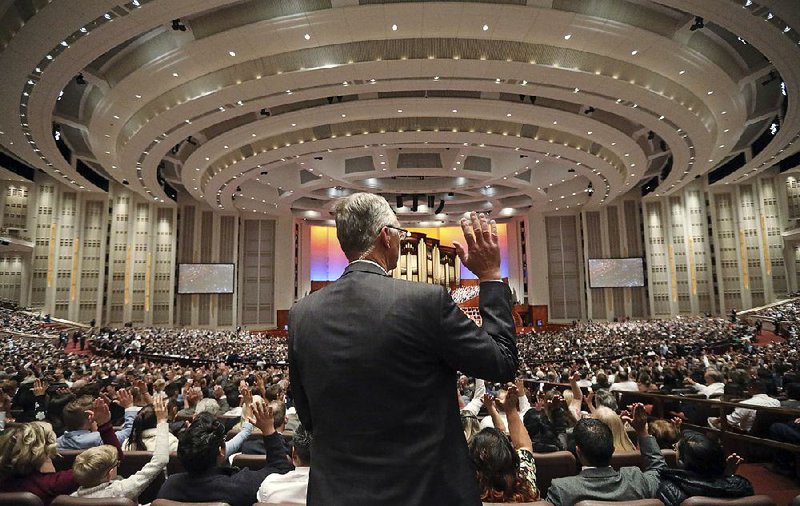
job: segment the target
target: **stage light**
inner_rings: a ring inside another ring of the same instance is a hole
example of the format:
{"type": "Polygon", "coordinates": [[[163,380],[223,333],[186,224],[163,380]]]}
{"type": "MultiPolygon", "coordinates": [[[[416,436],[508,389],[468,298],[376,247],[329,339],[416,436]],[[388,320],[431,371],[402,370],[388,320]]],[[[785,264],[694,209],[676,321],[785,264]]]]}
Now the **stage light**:
{"type": "Polygon", "coordinates": [[[79,73],[75,78],[75,80],[76,84],[81,85],[86,85],[87,83],[82,73],[79,73]]]}
{"type": "Polygon", "coordinates": [[[690,27],[690,31],[696,31],[696,30],[704,28],[704,21],[703,17],[697,16],[695,18],[694,24],[690,27]]]}
{"type": "Polygon", "coordinates": [[[653,140],[655,136],[655,135],[653,131],[649,131],[647,137],[648,140],[653,140]]]}
{"type": "Polygon", "coordinates": [[[180,19],[176,19],[172,19],[171,26],[174,31],[183,31],[183,32],[187,31],[187,29],[186,25],[182,23],[180,19]]]}
{"type": "Polygon", "coordinates": [[[587,187],[586,192],[591,196],[594,192],[592,181],[591,183],[590,181],[587,187]]]}

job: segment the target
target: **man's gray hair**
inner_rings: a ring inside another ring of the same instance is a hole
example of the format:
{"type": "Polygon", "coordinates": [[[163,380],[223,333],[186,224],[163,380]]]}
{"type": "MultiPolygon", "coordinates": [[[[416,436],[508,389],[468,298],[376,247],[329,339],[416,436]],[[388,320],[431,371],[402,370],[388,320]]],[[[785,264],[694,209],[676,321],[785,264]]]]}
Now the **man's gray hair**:
{"type": "Polygon", "coordinates": [[[336,202],[332,211],[335,218],[338,239],[342,249],[350,261],[364,254],[371,246],[383,226],[392,224],[394,219],[394,213],[385,199],[377,195],[366,193],[354,193],[336,202]]]}

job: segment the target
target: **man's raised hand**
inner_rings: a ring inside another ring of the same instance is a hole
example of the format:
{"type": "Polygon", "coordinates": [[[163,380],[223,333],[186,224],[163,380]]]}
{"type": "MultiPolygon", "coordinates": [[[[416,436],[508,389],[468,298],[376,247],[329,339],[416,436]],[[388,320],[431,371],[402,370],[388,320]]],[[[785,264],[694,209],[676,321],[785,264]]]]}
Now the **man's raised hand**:
{"type": "Polygon", "coordinates": [[[469,220],[462,218],[460,223],[464,236],[465,246],[458,241],[453,241],[456,251],[462,263],[482,281],[501,279],[500,266],[500,253],[498,240],[497,226],[495,220],[488,220],[484,214],[471,212],[469,220]]]}

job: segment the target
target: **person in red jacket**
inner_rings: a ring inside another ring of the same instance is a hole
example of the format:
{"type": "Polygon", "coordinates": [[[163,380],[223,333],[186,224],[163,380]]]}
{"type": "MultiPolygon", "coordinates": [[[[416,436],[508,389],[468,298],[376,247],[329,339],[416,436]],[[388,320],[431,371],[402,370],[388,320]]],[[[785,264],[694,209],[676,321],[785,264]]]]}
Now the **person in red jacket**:
{"type": "MultiPolygon", "coordinates": [[[[72,469],[56,472],[52,459],[57,455],[55,434],[49,424],[40,422],[29,422],[7,430],[0,438],[0,492],[30,492],[38,496],[47,506],[57,495],[73,493],[79,486],[75,480],[72,469]]],[[[91,410],[86,412],[98,426],[98,430],[104,443],[116,447],[121,460],[122,454],[120,444],[111,424],[111,416],[108,404],[102,399],[98,398],[94,402],[91,410]]]]}

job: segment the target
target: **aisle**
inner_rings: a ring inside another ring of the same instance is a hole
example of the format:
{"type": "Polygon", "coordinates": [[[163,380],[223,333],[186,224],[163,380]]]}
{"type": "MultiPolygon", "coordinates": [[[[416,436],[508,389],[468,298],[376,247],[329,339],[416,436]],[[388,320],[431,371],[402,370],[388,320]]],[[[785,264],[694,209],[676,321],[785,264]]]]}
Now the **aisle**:
{"type": "Polygon", "coordinates": [[[758,336],[752,343],[756,346],[766,346],[772,343],[777,342],[784,342],[786,338],[779,336],[773,332],[766,330],[762,330],[758,336]]]}
{"type": "Polygon", "coordinates": [[[777,474],[770,471],[761,463],[757,463],[749,464],[745,463],[740,466],[737,473],[749,479],[753,485],[755,494],[763,494],[768,495],[780,506],[788,505],[794,497],[800,494],[800,482],[777,474]]]}
{"type": "Polygon", "coordinates": [[[81,355],[85,355],[90,354],[88,343],[88,339],[83,351],[80,350],[80,343],[73,343],[72,339],[70,338],[65,349],[65,352],[70,353],[81,355]]]}

